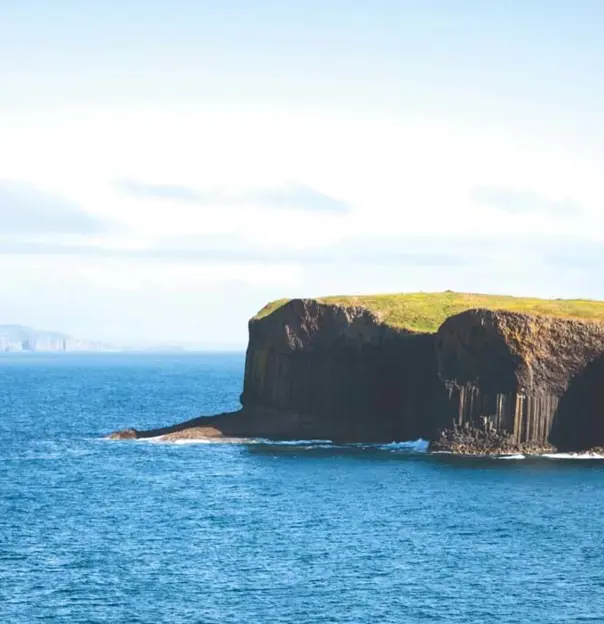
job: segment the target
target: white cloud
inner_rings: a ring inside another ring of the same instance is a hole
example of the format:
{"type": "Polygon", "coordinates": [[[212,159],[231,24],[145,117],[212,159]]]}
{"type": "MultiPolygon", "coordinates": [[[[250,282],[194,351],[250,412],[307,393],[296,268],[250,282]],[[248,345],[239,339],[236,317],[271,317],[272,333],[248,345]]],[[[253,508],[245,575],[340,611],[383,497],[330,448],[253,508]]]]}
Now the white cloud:
{"type": "Polygon", "coordinates": [[[73,256],[13,255],[0,255],[0,265],[5,268],[4,290],[19,289],[28,279],[34,279],[39,283],[53,284],[59,280],[63,283],[72,282],[87,283],[90,287],[105,291],[157,290],[167,294],[187,288],[202,289],[206,286],[224,281],[237,280],[250,285],[267,286],[279,286],[300,284],[302,277],[301,267],[294,263],[255,264],[251,263],[231,263],[227,262],[209,263],[199,262],[192,264],[167,260],[93,257],[81,256],[74,261],[73,256]]]}
{"type": "Polygon", "coordinates": [[[494,132],[479,137],[473,127],[460,128],[430,119],[378,119],[302,113],[245,112],[175,109],[82,112],[60,115],[5,115],[0,130],[5,138],[0,149],[0,167],[5,177],[28,181],[43,190],[54,191],[96,213],[119,219],[138,232],[153,236],[162,233],[245,231],[260,234],[273,226],[279,235],[289,228],[293,244],[313,243],[309,230],[331,229],[331,238],[365,232],[444,232],[512,230],[517,222],[486,215],[472,204],[472,190],[477,186],[520,188],[561,200],[568,197],[585,205],[588,212],[603,199],[595,163],[578,162],[575,158],[543,152],[525,141],[517,146],[494,132]],[[153,201],[146,198],[126,197],[114,187],[115,179],[140,180],[155,184],[188,187],[200,190],[216,188],[235,195],[244,188],[282,188],[294,181],[350,204],[352,214],[343,222],[328,222],[324,229],[325,215],[307,215],[302,223],[298,215],[277,215],[259,205],[225,215],[219,201],[205,209],[176,200],[153,201]]]}
{"type": "MultiPolygon", "coordinates": [[[[496,257],[504,257],[505,243],[518,237],[572,237],[604,241],[604,197],[598,163],[585,154],[564,153],[526,136],[505,135],[497,129],[457,125],[450,120],[288,110],[194,108],[166,105],[156,108],[10,112],[0,110],[0,176],[12,183],[27,184],[116,227],[82,242],[106,250],[152,251],[168,240],[196,240],[215,237],[218,252],[222,240],[238,240],[237,253],[229,261],[227,248],[213,260],[163,257],[116,258],[11,257],[12,293],[25,311],[40,284],[54,282],[56,289],[86,286],[110,301],[137,291],[135,315],[154,314],[155,292],[174,297],[237,281],[273,295],[316,292],[312,285],[325,283],[303,263],[305,251],[328,256],[350,240],[364,241],[379,251],[382,240],[393,248],[415,236],[464,241],[494,238],[504,242],[496,257]],[[477,187],[517,189],[559,207],[568,202],[582,207],[570,220],[546,210],[506,211],[488,209],[473,196],[477,187]],[[293,183],[341,203],[348,210],[282,210],[283,194],[273,189],[291,189],[293,183]],[[155,197],[123,192],[116,180],[132,180],[165,189],[191,189],[189,200],[170,193],[155,197]],[[252,260],[255,252],[266,255],[262,263],[252,260]],[[241,261],[247,249],[251,262],[241,261]]],[[[405,273],[410,275],[414,253],[426,284],[439,282],[426,276],[442,271],[437,265],[430,269],[430,256],[440,252],[434,248],[423,258],[417,244],[405,261],[405,273]]],[[[375,280],[359,270],[356,291],[367,291],[385,283],[401,289],[417,284],[415,278],[375,280]]],[[[324,272],[331,282],[324,287],[337,292],[352,279],[344,266],[324,272]]],[[[384,254],[383,265],[396,272],[396,256],[384,254]]],[[[469,272],[466,289],[474,289],[469,272]]],[[[113,314],[124,313],[118,302],[113,314]]],[[[81,313],[91,315],[82,301],[81,313]]]]}

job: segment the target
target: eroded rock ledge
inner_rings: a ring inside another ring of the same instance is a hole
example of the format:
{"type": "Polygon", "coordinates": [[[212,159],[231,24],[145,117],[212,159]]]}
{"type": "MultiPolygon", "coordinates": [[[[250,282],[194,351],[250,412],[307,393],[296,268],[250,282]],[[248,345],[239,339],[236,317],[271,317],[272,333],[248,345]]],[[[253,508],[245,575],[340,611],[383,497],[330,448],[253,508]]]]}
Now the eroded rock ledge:
{"type": "Polygon", "coordinates": [[[263,318],[251,319],[241,411],[199,418],[175,426],[149,431],[127,430],[112,434],[112,438],[258,437],[278,439],[327,439],[350,442],[389,442],[422,438],[431,440],[431,448],[459,453],[488,453],[541,452],[554,450],[580,451],[604,445],[604,323],[477,309],[449,317],[435,333],[418,333],[392,327],[366,308],[321,303],[314,300],[292,300],[263,318]]]}

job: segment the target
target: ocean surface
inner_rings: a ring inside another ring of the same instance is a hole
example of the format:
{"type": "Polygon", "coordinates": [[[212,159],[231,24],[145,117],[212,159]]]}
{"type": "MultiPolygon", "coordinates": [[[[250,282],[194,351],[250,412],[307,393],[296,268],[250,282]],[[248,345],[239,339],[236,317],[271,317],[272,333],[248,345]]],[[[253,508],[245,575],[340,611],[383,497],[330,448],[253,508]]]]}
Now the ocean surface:
{"type": "Polygon", "coordinates": [[[244,365],[243,354],[192,354],[188,355],[13,355],[0,357],[0,623],[17,624],[37,622],[88,623],[413,623],[604,622],[604,461],[585,459],[469,459],[425,453],[421,444],[335,447],[327,443],[178,444],[105,441],[102,435],[125,426],[148,428],[237,407],[244,365]]]}

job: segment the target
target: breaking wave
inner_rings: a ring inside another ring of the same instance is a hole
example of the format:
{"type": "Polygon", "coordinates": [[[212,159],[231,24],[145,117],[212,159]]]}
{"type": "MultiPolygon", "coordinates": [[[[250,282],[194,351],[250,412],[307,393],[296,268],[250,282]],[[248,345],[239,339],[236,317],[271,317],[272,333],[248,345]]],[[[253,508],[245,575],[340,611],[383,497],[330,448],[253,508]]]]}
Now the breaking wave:
{"type": "Polygon", "coordinates": [[[604,459],[604,455],[600,454],[592,453],[551,453],[547,454],[543,454],[543,457],[550,459],[561,460],[599,460],[604,459]]]}
{"type": "Polygon", "coordinates": [[[292,440],[282,441],[259,438],[254,442],[274,446],[283,446],[311,448],[358,449],[396,451],[405,450],[403,451],[424,452],[428,451],[429,441],[421,439],[411,441],[384,443],[338,443],[331,440],[292,440]]]}
{"type": "Polygon", "coordinates": [[[521,454],[501,455],[497,456],[496,459],[505,460],[520,460],[529,458],[536,460],[542,459],[555,460],[600,460],[604,459],[604,455],[593,453],[543,453],[545,454],[527,455],[521,454]]]}
{"type": "Polygon", "coordinates": [[[326,439],[275,440],[267,438],[224,438],[220,437],[214,438],[207,437],[203,438],[167,438],[163,436],[148,438],[140,438],[134,441],[143,443],[175,445],[218,444],[261,445],[275,447],[284,447],[310,449],[349,449],[390,451],[394,452],[399,451],[423,453],[428,452],[429,441],[421,439],[410,441],[383,443],[341,443],[326,439]]]}
{"type": "MultiPolygon", "coordinates": [[[[139,438],[136,442],[171,445],[205,445],[210,444],[217,445],[254,445],[308,450],[321,449],[354,449],[372,451],[389,451],[393,452],[402,451],[408,453],[424,453],[428,454],[430,442],[421,438],[413,441],[382,443],[341,443],[326,439],[275,440],[267,438],[180,438],[166,438],[162,436],[150,438],[139,438]]],[[[520,453],[493,455],[474,455],[461,457],[491,458],[497,460],[513,460],[517,461],[529,459],[534,460],[544,459],[553,460],[604,460],[604,454],[588,453],[547,453],[535,455],[527,455],[520,453]]],[[[448,451],[432,451],[430,455],[457,455],[448,451]]]]}

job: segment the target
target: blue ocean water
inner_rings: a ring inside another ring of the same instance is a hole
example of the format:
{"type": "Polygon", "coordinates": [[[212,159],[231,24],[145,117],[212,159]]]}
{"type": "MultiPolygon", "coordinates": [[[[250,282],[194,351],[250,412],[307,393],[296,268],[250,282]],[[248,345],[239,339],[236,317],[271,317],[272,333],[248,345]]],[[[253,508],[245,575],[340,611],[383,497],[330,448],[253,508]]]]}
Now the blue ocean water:
{"type": "Polygon", "coordinates": [[[243,354],[132,355],[0,356],[0,622],[15,624],[38,622],[97,623],[309,623],[444,622],[449,623],[604,622],[604,461],[466,459],[423,453],[400,447],[334,447],[327,444],[171,444],[102,441],[103,434],[125,426],[151,427],[237,407],[243,370],[243,354]]]}

